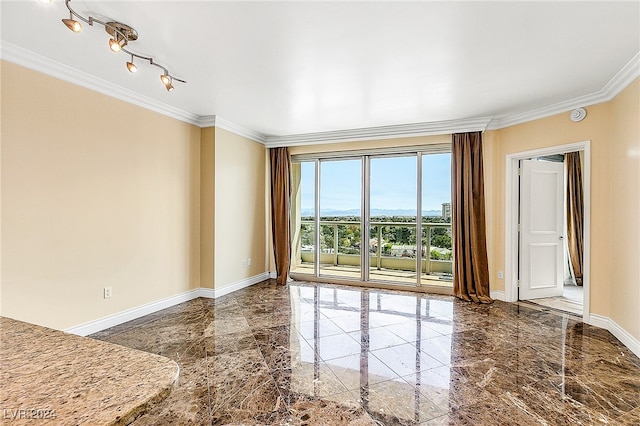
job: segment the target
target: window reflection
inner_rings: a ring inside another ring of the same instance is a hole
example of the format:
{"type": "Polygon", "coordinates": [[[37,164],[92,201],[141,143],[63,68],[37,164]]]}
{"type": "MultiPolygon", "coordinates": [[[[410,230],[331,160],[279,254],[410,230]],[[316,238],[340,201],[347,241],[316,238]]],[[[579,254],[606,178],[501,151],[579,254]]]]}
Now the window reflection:
{"type": "Polygon", "coordinates": [[[291,333],[298,336],[300,368],[292,370],[291,390],[307,395],[335,400],[355,395],[357,401],[363,408],[379,418],[384,412],[412,421],[424,421],[434,417],[444,401],[449,388],[449,367],[451,356],[453,302],[414,295],[392,294],[367,289],[359,290],[301,285],[291,285],[292,315],[291,333]]]}

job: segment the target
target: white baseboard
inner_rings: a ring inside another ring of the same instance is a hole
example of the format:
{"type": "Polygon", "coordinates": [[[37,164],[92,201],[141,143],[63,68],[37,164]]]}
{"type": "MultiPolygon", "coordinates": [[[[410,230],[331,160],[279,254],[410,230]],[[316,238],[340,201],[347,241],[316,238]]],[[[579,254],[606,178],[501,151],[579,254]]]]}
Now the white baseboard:
{"type": "Polygon", "coordinates": [[[106,329],[170,307],[199,297],[212,298],[214,299],[260,282],[270,278],[270,272],[265,272],[260,274],[241,280],[224,287],[215,289],[205,288],[200,288],[184,292],[177,295],[146,304],[111,315],[92,321],[64,330],[66,332],[82,336],[86,336],[106,329]]]}
{"type": "Polygon", "coordinates": [[[201,289],[195,289],[183,293],[153,302],[149,303],[108,316],[92,321],[64,330],[66,332],[82,336],[86,336],[97,332],[141,317],[199,297],[199,293],[201,289]]]}
{"type": "Polygon", "coordinates": [[[506,295],[504,291],[500,290],[490,290],[490,297],[493,299],[502,301],[506,301],[506,295]]]}
{"type": "Polygon", "coordinates": [[[272,279],[276,279],[277,277],[277,271],[270,271],[269,273],[269,277],[272,279]]]}
{"type": "Polygon", "coordinates": [[[609,331],[628,348],[637,356],[640,357],[640,340],[636,338],[629,333],[618,324],[614,321],[610,319],[609,322],[609,331]]]}
{"type": "Polygon", "coordinates": [[[618,339],[622,343],[636,355],[640,358],[640,340],[631,335],[631,334],[610,318],[594,314],[589,315],[589,324],[606,329],[618,339]]]}
{"type": "Polygon", "coordinates": [[[265,272],[239,281],[238,281],[226,286],[219,288],[213,289],[214,295],[214,299],[236,291],[250,286],[266,280],[270,277],[270,272],[265,272]]]}
{"type": "Polygon", "coordinates": [[[587,323],[594,326],[609,330],[610,319],[607,317],[591,313],[588,318],[587,323]]]}
{"type": "Polygon", "coordinates": [[[198,289],[198,297],[208,298],[213,299],[215,299],[215,290],[210,288],[202,288],[202,287],[198,289]]]}

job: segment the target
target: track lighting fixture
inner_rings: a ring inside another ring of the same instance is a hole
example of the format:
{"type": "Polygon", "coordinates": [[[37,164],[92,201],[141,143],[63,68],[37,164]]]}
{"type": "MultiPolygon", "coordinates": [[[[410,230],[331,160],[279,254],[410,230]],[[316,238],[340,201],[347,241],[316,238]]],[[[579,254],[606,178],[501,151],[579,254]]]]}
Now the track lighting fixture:
{"type": "MultiPolygon", "coordinates": [[[[93,27],[94,23],[102,25],[107,33],[111,36],[108,43],[110,49],[114,52],[118,52],[122,51],[131,56],[131,61],[125,63],[129,72],[136,73],[138,68],[134,63],[134,57],[146,61],[152,66],[162,69],[163,73],[160,78],[168,92],[174,90],[173,81],[177,81],[183,83],[187,83],[184,80],[174,77],[167,68],[155,62],[153,57],[138,54],[130,50],[128,46],[130,42],[137,40],[138,34],[136,30],[130,26],[119,22],[104,22],[91,16],[84,17],[71,8],[70,4],[71,0],[65,0],[65,4],[70,13],[69,19],[61,19],[65,26],[74,32],[79,32],[83,29],[79,21],[84,22],[93,27]]],[[[43,3],[48,4],[52,0],[39,0],[43,3]]]]}
{"type": "Polygon", "coordinates": [[[62,21],[71,31],[75,32],[79,32],[83,29],[82,28],[81,24],[77,21],[73,19],[73,15],[74,14],[70,13],[70,18],[68,19],[62,19],[62,21]]]}
{"type": "Polygon", "coordinates": [[[114,39],[110,39],[109,42],[109,46],[111,50],[115,52],[119,52],[121,50],[122,46],[114,39]]]}
{"type": "Polygon", "coordinates": [[[170,77],[169,77],[167,72],[166,72],[160,76],[160,79],[161,81],[165,86],[171,83],[171,81],[170,77]]]}
{"type": "Polygon", "coordinates": [[[110,49],[114,52],[119,52],[127,45],[129,41],[133,41],[137,40],[138,35],[135,29],[125,24],[120,23],[116,22],[107,22],[105,25],[105,31],[113,37],[109,41],[109,45],[110,49]]]}
{"type": "Polygon", "coordinates": [[[119,40],[115,39],[110,39],[109,41],[109,45],[110,49],[114,52],[118,52],[122,50],[122,49],[127,43],[126,39],[117,37],[119,38],[119,40]]]}
{"type": "Polygon", "coordinates": [[[131,61],[126,63],[127,69],[132,73],[136,73],[137,71],[137,67],[133,62],[133,55],[131,55],[131,61]]]}
{"type": "Polygon", "coordinates": [[[159,76],[161,81],[165,86],[167,90],[167,91],[171,92],[174,88],[172,84],[172,77],[168,75],[168,74],[165,70],[165,73],[159,76]]]}

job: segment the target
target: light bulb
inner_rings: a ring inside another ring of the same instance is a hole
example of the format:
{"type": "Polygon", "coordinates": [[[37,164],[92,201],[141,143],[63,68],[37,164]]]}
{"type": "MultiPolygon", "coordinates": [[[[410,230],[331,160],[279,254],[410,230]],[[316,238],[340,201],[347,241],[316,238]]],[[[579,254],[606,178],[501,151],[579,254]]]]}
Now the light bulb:
{"type": "Polygon", "coordinates": [[[62,21],[71,31],[76,32],[76,33],[81,31],[82,27],[80,23],[71,18],[67,19],[62,19],[62,21]]]}
{"type": "Polygon", "coordinates": [[[132,73],[136,73],[137,71],[137,66],[132,62],[127,62],[126,65],[128,70],[132,73]]]}
{"type": "Polygon", "coordinates": [[[109,45],[110,49],[114,52],[118,52],[121,50],[122,46],[114,39],[110,39],[109,41],[109,45]]]}
{"type": "Polygon", "coordinates": [[[167,91],[171,92],[172,91],[174,90],[174,86],[169,82],[166,86],[167,91]]]}
{"type": "Polygon", "coordinates": [[[171,84],[171,80],[167,73],[160,75],[161,82],[166,86],[170,84],[171,84]]]}
{"type": "Polygon", "coordinates": [[[115,52],[119,52],[121,49],[121,47],[118,42],[114,39],[110,39],[109,42],[109,46],[111,50],[115,52]]]}
{"type": "Polygon", "coordinates": [[[114,52],[118,52],[122,50],[123,47],[127,45],[127,39],[121,36],[117,35],[116,37],[109,40],[109,45],[110,49],[114,52]]]}

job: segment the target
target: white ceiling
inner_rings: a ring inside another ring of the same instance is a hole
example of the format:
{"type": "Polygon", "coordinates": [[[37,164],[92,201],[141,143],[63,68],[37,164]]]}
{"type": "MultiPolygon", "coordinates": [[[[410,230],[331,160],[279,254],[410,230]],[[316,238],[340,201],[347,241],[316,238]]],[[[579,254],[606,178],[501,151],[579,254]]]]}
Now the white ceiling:
{"type": "Polygon", "coordinates": [[[160,69],[139,63],[139,72],[133,76],[125,70],[126,55],[111,53],[107,46],[108,36],[100,26],[84,26],[82,33],[74,34],[59,21],[69,16],[62,0],[44,6],[36,0],[2,1],[2,40],[167,105],[200,116],[215,115],[262,134],[279,136],[448,120],[516,115],[599,91],[640,51],[640,2],[270,2],[168,1],[71,1],[71,6],[82,14],[119,21],[137,28],[140,38],[128,46],[134,51],[152,56],[189,84],[175,84],[176,89],[169,94],[159,81],[160,69]]]}

